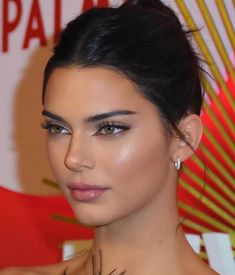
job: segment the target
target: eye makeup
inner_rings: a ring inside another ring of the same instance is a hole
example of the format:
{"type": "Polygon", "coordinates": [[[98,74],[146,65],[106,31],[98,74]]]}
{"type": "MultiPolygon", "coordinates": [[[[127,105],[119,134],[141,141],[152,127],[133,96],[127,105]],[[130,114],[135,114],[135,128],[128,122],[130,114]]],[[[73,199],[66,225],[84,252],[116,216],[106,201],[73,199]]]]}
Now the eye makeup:
{"type": "MultiPolygon", "coordinates": [[[[97,123],[96,127],[95,125],[96,131],[94,135],[114,135],[121,134],[121,133],[130,129],[130,127],[129,125],[125,125],[112,121],[107,121],[105,122],[97,123]],[[105,129],[110,129],[107,131],[105,131],[105,129]]],[[[41,124],[41,127],[47,131],[49,135],[65,135],[63,134],[70,135],[71,133],[72,132],[68,129],[61,123],[54,121],[45,121],[45,122],[41,124]]]]}
{"type": "Polygon", "coordinates": [[[105,122],[97,123],[96,128],[97,130],[96,135],[112,135],[121,134],[121,133],[130,129],[130,127],[129,125],[125,125],[117,122],[111,121],[103,121],[105,122]],[[111,133],[101,134],[102,130],[107,129],[109,128],[114,129],[114,128],[119,129],[119,131],[115,133],[111,133]]]}
{"type": "Polygon", "coordinates": [[[41,126],[43,129],[47,130],[48,134],[52,136],[62,135],[67,134],[65,135],[70,135],[71,133],[71,131],[65,127],[62,123],[55,121],[46,121],[42,123],[41,126]]]}
{"type": "MultiPolygon", "coordinates": [[[[109,136],[121,134],[125,131],[129,130],[130,129],[130,125],[128,125],[122,122],[112,121],[103,121],[103,120],[113,116],[122,115],[132,115],[137,113],[132,111],[126,110],[117,110],[115,111],[110,112],[95,114],[96,115],[91,115],[84,120],[88,123],[92,123],[96,131],[94,135],[107,136],[109,136]]],[[[53,136],[58,135],[71,134],[72,130],[67,127],[67,124],[63,118],[46,110],[42,110],[42,115],[52,119],[42,124],[42,128],[46,129],[48,132],[48,134],[53,136]]]]}

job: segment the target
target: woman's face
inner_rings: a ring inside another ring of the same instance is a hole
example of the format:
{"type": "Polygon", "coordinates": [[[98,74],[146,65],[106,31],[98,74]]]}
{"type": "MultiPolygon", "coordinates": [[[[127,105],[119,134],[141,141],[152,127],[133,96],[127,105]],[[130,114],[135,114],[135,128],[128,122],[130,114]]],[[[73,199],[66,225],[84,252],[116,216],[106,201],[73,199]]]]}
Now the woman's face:
{"type": "Polygon", "coordinates": [[[172,161],[173,147],[172,142],[167,141],[166,134],[158,115],[155,106],[141,95],[133,83],[120,74],[109,69],[100,68],[60,68],[55,70],[50,77],[46,89],[45,102],[43,114],[45,119],[45,126],[48,130],[48,139],[47,143],[49,160],[53,171],[64,193],[80,222],[86,224],[95,226],[108,224],[121,219],[137,215],[144,212],[143,210],[161,206],[160,202],[166,189],[175,177],[174,165],[172,161]]]}

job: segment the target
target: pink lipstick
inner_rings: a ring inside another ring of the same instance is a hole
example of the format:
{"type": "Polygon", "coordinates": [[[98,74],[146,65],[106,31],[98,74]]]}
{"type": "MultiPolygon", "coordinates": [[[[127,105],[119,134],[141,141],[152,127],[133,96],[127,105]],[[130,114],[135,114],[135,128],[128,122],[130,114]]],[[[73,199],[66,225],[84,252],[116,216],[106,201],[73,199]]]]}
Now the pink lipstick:
{"type": "Polygon", "coordinates": [[[93,200],[101,196],[105,191],[109,189],[109,188],[99,186],[95,185],[91,185],[83,183],[72,183],[67,186],[73,199],[75,200],[84,202],[93,200]]]}

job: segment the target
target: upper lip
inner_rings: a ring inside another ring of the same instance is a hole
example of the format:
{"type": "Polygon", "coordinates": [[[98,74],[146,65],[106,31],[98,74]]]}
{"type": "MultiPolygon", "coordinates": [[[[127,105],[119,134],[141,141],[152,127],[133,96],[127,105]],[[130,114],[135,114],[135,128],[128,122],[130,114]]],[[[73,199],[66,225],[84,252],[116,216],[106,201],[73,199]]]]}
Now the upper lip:
{"type": "Polygon", "coordinates": [[[109,188],[101,186],[90,184],[89,184],[82,182],[73,182],[75,183],[71,183],[66,186],[71,190],[91,190],[98,189],[102,190],[107,189],[109,188]]]}

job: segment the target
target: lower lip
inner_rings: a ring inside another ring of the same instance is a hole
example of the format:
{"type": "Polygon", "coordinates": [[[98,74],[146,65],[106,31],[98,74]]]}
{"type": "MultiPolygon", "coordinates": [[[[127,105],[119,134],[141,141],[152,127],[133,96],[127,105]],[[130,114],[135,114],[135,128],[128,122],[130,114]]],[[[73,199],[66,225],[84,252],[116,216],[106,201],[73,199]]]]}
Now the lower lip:
{"type": "Polygon", "coordinates": [[[70,190],[71,195],[74,200],[83,201],[90,201],[95,199],[101,196],[107,189],[88,189],[84,190],[76,189],[72,189],[74,190],[70,190]]]}

